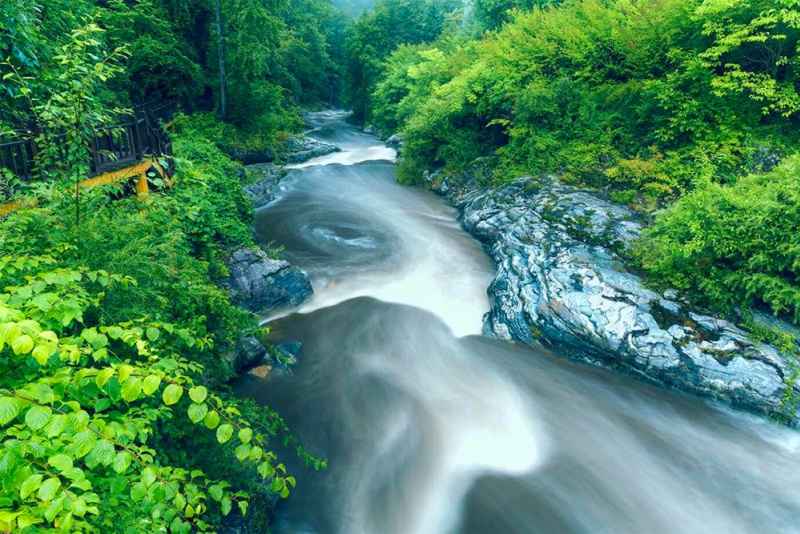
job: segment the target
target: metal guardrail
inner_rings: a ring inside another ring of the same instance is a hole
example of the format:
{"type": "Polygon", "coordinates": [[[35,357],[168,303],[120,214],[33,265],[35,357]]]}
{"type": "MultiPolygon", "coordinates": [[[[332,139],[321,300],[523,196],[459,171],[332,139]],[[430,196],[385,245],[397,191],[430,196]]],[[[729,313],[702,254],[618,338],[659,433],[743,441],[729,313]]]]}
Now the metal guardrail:
{"type": "MultiPolygon", "coordinates": [[[[103,126],[97,129],[87,148],[90,158],[90,177],[117,170],[138,163],[148,157],[166,157],[166,171],[170,177],[174,174],[173,152],[171,139],[161,124],[174,116],[178,108],[177,102],[150,102],[133,108],[132,113],[120,116],[118,124],[103,126]]],[[[29,129],[17,132],[18,139],[0,144],[0,168],[8,169],[20,182],[27,183],[42,179],[45,175],[39,167],[38,155],[41,150],[36,141],[37,134],[35,125],[31,124],[29,129]]],[[[10,191],[3,191],[0,185],[0,198],[7,195],[10,191]]]]}

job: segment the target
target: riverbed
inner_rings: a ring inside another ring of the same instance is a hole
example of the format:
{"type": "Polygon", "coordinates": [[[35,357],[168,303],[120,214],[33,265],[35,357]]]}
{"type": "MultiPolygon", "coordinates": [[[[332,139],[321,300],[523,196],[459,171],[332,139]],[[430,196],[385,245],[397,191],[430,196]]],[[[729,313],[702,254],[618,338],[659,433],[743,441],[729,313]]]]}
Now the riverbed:
{"type": "Polygon", "coordinates": [[[285,247],[281,255],[308,273],[316,290],[313,298],[293,314],[269,319],[274,342],[302,342],[302,349],[293,372],[275,372],[264,378],[245,375],[235,383],[237,394],[254,398],[281,412],[307,450],[329,458],[329,469],[317,472],[304,468],[286,451],[281,459],[298,479],[298,488],[276,510],[273,531],[326,533],[555,532],[793,532],[800,530],[800,434],[767,421],[601,369],[578,363],[543,350],[519,347],[481,335],[483,315],[490,309],[486,291],[495,270],[479,244],[459,227],[456,211],[430,192],[397,184],[394,179],[394,152],[348,123],[342,112],[325,112],[311,115],[312,137],[337,144],[343,151],[293,167],[282,182],[276,200],[257,212],[257,230],[262,241],[285,247]]]}

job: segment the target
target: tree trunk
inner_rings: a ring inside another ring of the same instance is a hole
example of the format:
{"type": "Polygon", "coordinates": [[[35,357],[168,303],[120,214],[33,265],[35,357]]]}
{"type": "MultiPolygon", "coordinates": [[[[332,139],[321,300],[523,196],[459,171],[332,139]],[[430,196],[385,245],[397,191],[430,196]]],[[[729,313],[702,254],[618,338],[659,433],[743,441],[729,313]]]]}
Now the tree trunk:
{"type": "Polygon", "coordinates": [[[227,116],[227,80],[225,64],[225,50],[224,46],[222,13],[221,4],[221,0],[215,0],[216,20],[216,30],[218,46],[219,67],[220,75],[220,92],[219,113],[221,121],[225,121],[227,116]]]}

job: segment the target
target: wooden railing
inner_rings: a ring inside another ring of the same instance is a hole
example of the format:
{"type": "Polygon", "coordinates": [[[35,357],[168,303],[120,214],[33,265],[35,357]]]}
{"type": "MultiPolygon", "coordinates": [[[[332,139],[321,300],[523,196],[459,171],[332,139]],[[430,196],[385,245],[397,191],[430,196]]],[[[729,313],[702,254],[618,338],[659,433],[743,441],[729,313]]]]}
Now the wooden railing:
{"type": "MultiPolygon", "coordinates": [[[[134,165],[147,158],[156,157],[165,157],[165,170],[170,177],[174,174],[172,143],[161,123],[169,121],[178,110],[177,102],[152,102],[134,107],[131,113],[119,117],[120,123],[98,128],[87,149],[90,157],[90,168],[89,177],[96,176],[134,165]]],[[[36,140],[37,134],[35,123],[31,123],[27,129],[17,131],[16,139],[0,144],[0,168],[8,169],[21,183],[28,183],[42,179],[46,175],[39,167],[38,156],[40,149],[36,140]]],[[[11,191],[0,186],[0,199],[10,196],[11,191]]],[[[64,136],[55,136],[55,142],[57,145],[64,136]]]]}

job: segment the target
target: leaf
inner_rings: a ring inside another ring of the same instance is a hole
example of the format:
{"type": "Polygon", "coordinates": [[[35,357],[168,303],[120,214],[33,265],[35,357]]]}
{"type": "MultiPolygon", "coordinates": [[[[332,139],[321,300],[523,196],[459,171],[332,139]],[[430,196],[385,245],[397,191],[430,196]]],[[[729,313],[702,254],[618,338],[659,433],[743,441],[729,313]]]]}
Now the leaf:
{"type": "Polygon", "coordinates": [[[21,335],[12,340],[11,344],[10,344],[15,354],[20,355],[30,353],[34,346],[34,343],[30,336],[26,335],[21,335]]]}
{"type": "Polygon", "coordinates": [[[218,427],[216,432],[216,436],[219,443],[223,444],[230,440],[233,434],[233,427],[229,424],[223,424],[218,427]]]}
{"type": "Polygon", "coordinates": [[[117,326],[113,326],[108,328],[107,333],[110,338],[116,340],[120,339],[123,335],[124,333],[123,329],[117,326]]]}
{"type": "Polygon", "coordinates": [[[212,485],[209,489],[209,494],[214,500],[218,502],[222,499],[223,495],[223,488],[218,485],[212,485]]]}
{"type": "Polygon", "coordinates": [[[121,384],[123,382],[133,373],[134,369],[131,365],[123,365],[118,368],[119,376],[118,380],[121,384]]]}
{"type": "Polygon", "coordinates": [[[230,499],[226,498],[222,500],[221,505],[221,510],[223,515],[226,516],[229,514],[232,508],[232,503],[230,499]]]}
{"type": "Polygon", "coordinates": [[[248,507],[248,501],[246,501],[242,500],[237,502],[240,511],[243,516],[246,516],[248,507]]]}
{"type": "Polygon", "coordinates": [[[189,395],[192,400],[197,403],[202,403],[206,399],[207,395],[207,389],[202,386],[192,387],[189,391],[189,395]]]}
{"type": "Polygon", "coordinates": [[[95,379],[95,383],[98,388],[102,389],[103,387],[108,381],[115,373],[115,369],[108,367],[100,371],[100,372],[95,379]]]}
{"type": "Polygon", "coordinates": [[[240,429],[238,433],[238,436],[242,443],[249,443],[252,437],[252,429],[248,427],[243,427],[245,428],[240,429]]]}
{"type": "Polygon", "coordinates": [[[150,467],[146,467],[142,472],[142,482],[146,488],[151,485],[155,482],[157,477],[154,469],[150,467]]]}
{"type": "Polygon", "coordinates": [[[179,386],[175,384],[171,384],[166,387],[163,393],[163,400],[166,405],[173,405],[177,403],[180,399],[184,390],[179,386]]]}
{"type": "Polygon", "coordinates": [[[149,375],[144,379],[143,384],[143,391],[145,395],[150,395],[157,391],[160,386],[161,378],[155,375],[149,375]]]}
{"type": "Polygon", "coordinates": [[[193,423],[198,423],[203,420],[206,416],[208,412],[208,408],[205,404],[201,404],[193,403],[188,410],[188,415],[190,419],[193,423]]]}
{"type": "Polygon", "coordinates": [[[59,454],[52,457],[48,460],[48,464],[63,472],[73,467],[73,463],[72,459],[68,456],[63,454],[59,454]]]}
{"type": "Polygon", "coordinates": [[[9,397],[2,397],[0,400],[0,426],[3,426],[14,420],[19,413],[20,407],[20,403],[18,399],[9,397]]]}
{"type": "Polygon", "coordinates": [[[250,447],[247,443],[242,443],[235,449],[234,453],[237,459],[242,462],[249,458],[250,447]]]}
{"type": "Polygon", "coordinates": [[[280,494],[280,497],[284,499],[288,497],[290,495],[290,491],[288,486],[285,485],[282,490],[280,494]]]}
{"type": "Polygon", "coordinates": [[[52,410],[50,408],[42,406],[32,406],[25,415],[25,422],[27,426],[33,430],[38,430],[44,427],[48,422],[52,414],[52,410]]]}
{"type": "Polygon", "coordinates": [[[147,493],[147,489],[145,487],[142,483],[136,483],[131,489],[130,495],[132,500],[135,502],[142,500],[147,493]]]}
{"type": "Polygon", "coordinates": [[[43,483],[42,483],[38,490],[37,495],[39,499],[45,502],[49,502],[55,497],[56,493],[61,486],[61,483],[59,479],[55,477],[51,477],[43,483]]]}
{"type": "Polygon", "coordinates": [[[149,327],[146,331],[146,335],[148,339],[152,342],[153,342],[157,341],[160,335],[160,330],[154,327],[149,327]]]}
{"type": "Polygon", "coordinates": [[[129,376],[122,384],[121,394],[123,399],[127,402],[132,402],[138,399],[142,390],[142,382],[140,378],[132,376],[129,376]]]}
{"type": "Polygon", "coordinates": [[[55,351],[56,350],[45,345],[37,345],[30,354],[40,365],[44,366],[55,351]]]}
{"type": "Polygon", "coordinates": [[[38,488],[43,478],[42,474],[33,474],[28,477],[20,486],[20,498],[24,500],[38,488]]]}
{"type": "Polygon", "coordinates": [[[132,456],[126,451],[121,451],[117,453],[112,463],[112,467],[116,473],[120,474],[125,472],[131,464],[132,460],[132,456]]]}
{"type": "Polygon", "coordinates": [[[204,419],[204,424],[208,429],[212,429],[216,428],[219,424],[220,420],[219,416],[217,412],[212,410],[208,412],[204,419]]]}

